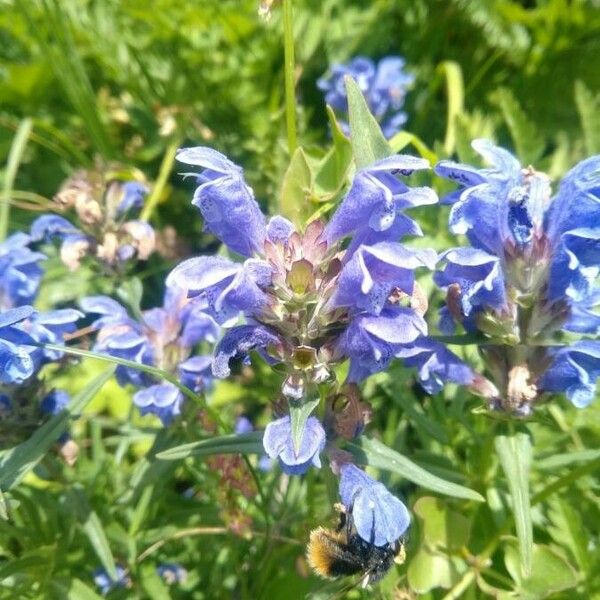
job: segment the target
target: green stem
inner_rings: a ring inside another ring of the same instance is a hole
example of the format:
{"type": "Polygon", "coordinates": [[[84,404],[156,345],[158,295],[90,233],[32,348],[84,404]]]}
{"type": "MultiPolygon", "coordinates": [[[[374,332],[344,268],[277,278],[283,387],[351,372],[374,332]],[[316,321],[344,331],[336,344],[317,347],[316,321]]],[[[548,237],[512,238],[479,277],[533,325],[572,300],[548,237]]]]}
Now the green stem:
{"type": "Polygon", "coordinates": [[[0,207],[0,242],[4,241],[8,232],[10,209],[11,193],[18,168],[28,139],[31,132],[33,121],[29,118],[25,118],[20,123],[12,143],[5,172],[4,182],[0,207]]]}
{"type": "Polygon", "coordinates": [[[177,150],[181,143],[181,138],[176,137],[169,145],[163,158],[157,179],[147,200],[140,216],[141,220],[145,221],[149,220],[161,196],[166,185],[174,164],[177,150]]]}
{"type": "Polygon", "coordinates": [[[297,148],[297,134],[296,117],[295,94],[295,69],[294,48],[293,25],[292,0],[283,0],[284,47],[285,92],[286,116],[288,146],[290,157],[297,148]]]}

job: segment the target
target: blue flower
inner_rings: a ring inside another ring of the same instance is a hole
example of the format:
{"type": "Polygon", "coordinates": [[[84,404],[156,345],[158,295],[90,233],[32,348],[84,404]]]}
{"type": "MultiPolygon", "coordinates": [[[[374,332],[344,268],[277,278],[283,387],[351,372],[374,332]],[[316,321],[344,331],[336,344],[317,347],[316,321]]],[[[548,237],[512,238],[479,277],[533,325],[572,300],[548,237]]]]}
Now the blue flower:
{"type": "Polygon", "coordinates": [[[184,261],[172,270],[167,279],[167,286],[177,286],[188,291],[188,295],[201,297],[206,302],[206,310],[218,323],[223,324],[237,318],[240,313],[248,315],[260,314],[267,304],[268,298],[263,290],[271,283],[272,268],[264,260],[248,259],[242,265],[221,257],[202,256],[184,261]]]}
{"type": "Polygon", "coordinates": [[[373,374],[384,370],[402,347],[413,342],[419,337],[427,333],[427,326],[423,318],[410,308],[391,306],[377,315],[362,313],[354,317],[338,340],[336,348],[337,353],[350,359],[350,367],[348,375],[348,382],[358,382],[373,374]]]}
{"type": "Polygon", "coordinates": [[[175,417],[181,414],[181,406],[184,399],[182,394],[176,386],[170,383],[165,383],[161,384],[156,384],[138,391],[134,394],[133,401],[135,405],[139,408],[142,415],[149,414],[153,414],[159,417],[163,425],[169,425],[175,417]]]}
{"type": "Polygon", "coordinates": [[[50,392],[42,399],[40,407],[43,413],[51,415],[56,415],[63,411],[68,405],[71,399],[70,395],[66,391],[55,389],[50,392]]]}
{"type": "Polygon", "coordinates": [[[410,523],[410,516],[405,505],[388,491],[384,485],[372,479],[363,471],[354,465],[348,463],[340,466],[340,484],[339,491],[341,500],[347,511],[352,514],[352,519],[358,535],[367,542],[376,546],[382,546],[395,543],[406,531],[410,523]]]}
{"type": "Polygon", "coordinates": [[[600,314],[595,309],[600,306],[600,289],[596,288],[585,298],[581,302],[572,302],[568,319],[564,326],[566,330],[579,333],[600,334],[600,314]]]}
{"type": "Polygon", "coordinates": [[[291,430],[291,420],[288,415],[268,424],[265,430],[263,438],[263,444],[266,454],[272,459],[278,459],[282,470],[287,473],[297,475],[305,473],[311,465],[317,468],[321,468],[320,454],[325,447],[326,437],[323,427],[316,417],[310,416],[306,423],[299,448],[296,452],[292,439],[291,430]]]}
{"type": "Polygon", "coordinates": [[[157,573],[168,585],[172,585],[176,583],[184,583],[188,574],[186,569],[180,565],[173,563],[164,563],[157,566],[157,573]]]}
{"type": "Polygon", "coordinates": [[[436,203],[437,197],[434,191],[429,188],[411,188],[398,179],[395,174],[408,175],[417,170],[429,169],[429,164],[427,160],[406,155],[394,155],[381,160],[357,173],[350,189],[326,227],[324,237],[330,246],[335,242],[348,235],[354,235],[349,254],[361,244],[371,244],[388,240],[396,241],[406,234],[421,235],[421,230],[415,222],[403,214],[404,210],[418,206],[436,203]]]}
{"type": "Polygon", "coordinates": [[[46,258],[43,254],[31,250],[28,245],[32,241],[29,235],[19,232],[10,236],[0,244],[0,308],[5,309],[31,304],[37,296],[43,273],[40,262],[46,258]]]}
{"type": "Polygon", "coordinates": [[[205,221],[205,227],[235,252],[248,257],[262,250],[266,235],[265,219],[255,199],[252,190],[244,181],[243,170],[217,151],[207,147],[183,148],[177,154],[177,161],[187,164],[202,167],[204,170],[198,178],[200,185],[195,191],[192,203],[200,209],[205,221]]]}
{"type": "Polygon", "coordinates": [[[100,587],[100,592],[104,595],[108,594],[111,590],[117,587],[124,588],[129,587],[131,582],[126,570],[121,565],[116,565],[116,572],[117,578],[113,580],[104,568],[99,568],[94,571],[93,576],[94,582],[99,589],[100,587]]]}
{"type": "Polygon", "coordinates": [[[347,64],[337,64],[332,67],[330,76],[321,78],[317,83],[319,89],[325,92],[325,101],[345,119],[340,123],[343,129],[347,132],[349,128],[347,122],[348,105],[344,77],[349,76],[353,78],[363,93],[371,111],[380,123],[385,137],[389,138],[399,131],[407,119],[407,114],[401,111],[408,88],[414,83],[414,76],[404,71],[405,63],[404,58],[393,56],[385,57],[376,65],[371,59],[359,56],[354,58],[347,64]]]}
{"type": "Polygon", "coordinates": [[[435,251],[428,249],[418,250],[410,249],[398,243],[388,242],[382,242],[369,246],[360,246],[343,268],[340,274],[337,289],[332,299],[332,305],[338,307],[348,307],[374,314],[380,314],[393,290],[398,290],[410,296],[413,294],[415,280],[414,269],[423,265],[433,270],[437,259],[435,251]]]}
{"type": "Polygon", "coordinates": [[[246,357],[249,352],[256,348],[262,349],[265,353],[271,348],[279,348],[282,344],[280,338],[266,327],[261,325],[250,324],[248,325],[241,325],[228,330],[215,348],[213,366],[213,374],[219,378],[225,378],[230,375],[230,361],[237,357],[246,357]]]}
{"type": "MultiPolygon", "coordinates": [[[[219,330],[217,323],[204,311],[205,305],[195,299],[188,299],[181,288],[169,286],[166,290],[162,307],[147,310],[142,313],[140,322],[130,317],[126,309],[113,299],[102,296],[82,298],[81,307],[88,312],[100,315],[91,325],[99,330],[95,350],[119,358],[150,366],[157,366],[173,375],[177,375],[183,384],[194,392],[200,392],[211,383],[211,357],[199,355],[191,356],[193,348],[201,342],[215,343],[219,330]]],[[[115,373],[120,385],[132,384],[141,389],[134,394],[134,402],[143,414],[151,413],[157,415],[166,426],[180,413],[184,397],[176,386],[168,382],[158,381],[152,376],[137,369],[119,365],[115,373]]]]}
{"type": "Polygon", "coordinates": [[[441,255],[441,263],[445,265],[444,269],[435,273],[434,280],[442,289],[447,290],[451,286],[455,286],[456,293],[460,303],[460,308],[464,317],[469,317],[474,309],[483,308],[491,308],[498,311],[505,309],[507,305],[504,276],[500,259],[478,248],[452,248],[441,255]]]}
{"type": "Polygon", "coordinates": [[[424,389],[430,394],[435,394],[441,391],[445,383],[450,382],[466,386],[474,383],[475,375],[472,369],[457,356],[446,348],[443,344],[427,338],[420,338],[413,344],[402,348],[396,351],[396,356],[403,359],[403,363],[408,367],[416,367],[419,381],[424,389]]]}
{"type": "Polygon", "coordinates": [[[539,383],[540,390],[547,392],[563,392],[575,406],[581,408],[590,404],[596,395],[596,381],[600,375],[600,341],[582,340],[560,349],[554,352],[552,363],[543,375],[539,383]]]}
{"type": "Polygon", "coordinates": [[[133,209],[140,209],[143,205],[145,197],[149,191],[146,185],[136,181],[128,181],[122,185],[122,198],[119,203],[117,209],[117,215],[122,215],[133,209]]]}
{"type": "Polygon", "coordinates": [[[177,368],[181,383],[188,388],[197,393],[208,388],[211,384],[213,379],[212,372],[212,356],[206,356],[198,355],[191,357],[184,361],[180,362],[177,368]]]}
{"type": "Polygon", "coordinates": [[[21,384],[27,379],[32,376],[36,368],[35,355],[37,348],[33,346],[34,340],[27,334],[18,328],[24,320],[30,317],[36,313],[31,306],[21,306],[21,307],[5,311],[0,314],[0,383],[9,384],[21,384]]]}
{"type": "Polygon", "coordinates": [[[252,432],[254,429],[252,422],[246,417],[242,415],[236,419],[234,430],[234,434],[243,434],[252,432]]]}
{"type": "MultiPolygon", "coordinates": [[[[26,332],[39,344],[63,344],[65,336],[76,331],[76,322],[85,315],[74,309],[59,309],[45,312],[39,312],[33,315],[26,321],[19,325],[19,328],[26,332]]],[[[59,360],[65,354],[61,351],[44,348],[39,350],[40,359],[41,363],[59,360]]]]}

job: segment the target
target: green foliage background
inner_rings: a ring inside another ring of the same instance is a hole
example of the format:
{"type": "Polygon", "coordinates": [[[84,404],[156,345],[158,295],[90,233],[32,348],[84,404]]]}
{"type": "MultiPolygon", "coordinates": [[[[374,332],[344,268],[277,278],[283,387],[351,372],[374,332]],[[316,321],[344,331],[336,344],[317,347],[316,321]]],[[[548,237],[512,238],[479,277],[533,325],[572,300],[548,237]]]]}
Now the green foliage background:
{"type": "MultiPolygon", "coordinates": [[[[133,587],[111,592],[113,598],[433,598],[600,598],[600,403],[579,411],[557,397],[526,425],[533,441],[529,479],[534,537],[532,576],[522,577],[507,483],[501,468],[502,451],[493,440],[509,426],[484,414],[479,400],[453,388],[433,398],[422,394],[410,372],[399,365],[367,382],[363,393],[374,408],[370,431],[395,450],[436,475],[480,492],[486,503],[437,495],[396,475],[380,471],[381,480],[406,499],[414,514],[405,564],[393,570],[379,587],[367,593],[342,582],[325,582],[309,574],[302,549],[312,527],[335,521],[325,478],[313,471],[304,479],[286,479],[277,470],[257,474],[258,492],[249,498],[227,486],[205,457],[170,463],[153,458],[161,450],[206,436],[192,402],[180,428],[161,432],[153,419],[140,419],[131,409],[130,395],[111,380],[93,398],[84,390],[108,365],[87,358],[61,377],[72,393],[82,390],[83,412],[72,428],[82,451],[74,468],[65,467],[53,453],[28,459],[29,472],[5,501],[8,518],[0,520],[0,598],[97,598],[90,575],[96,566],[122,564],[130,570],[133,587]],[[180,562],[190,573],[184,585],[167,587],[154,572],[160,562],[180,562]]],[[[295,156],[291,167],[286,143],[281,9],[275,5],[269,22],[260,18],[255,0],[5,0],[0,3],[0,153],[5,162],[20,123],[29,118],[34,126],[8,197],[12,199],[11,230],[25,227],[75,169],[114,159],[141,170],[153,184],[151,221],[158,229],[173,225],[188,255],[216,250],[215,239],[201,232],[201,217],[190,205],[191,189],[174,167],[174,149],[185,144],[214,146],[242,165],[265,210],[310,213],[331,208],[343,192],[343,175],[322,185],[307,175],[305,185],[291,189],[290,180],[303,172],[303,157],[295,156]]],[[[578,160],[600,150],[600,6],[593,0],[520,2],[498,0],[294,0],[299,137],[309,167],[319,164],[330,144],[328,119],[316,81],[332,63],[360,54],[375,57],[401,53],[417,78],[406,104],[409,133],[392,141],[392,147],[434,158],[475,159],[469,144],[474,137],[491,137],[513,149],[520,159],[558,177],[578,160]]],[[[264,365],[218,387],[209,401],[222,417],[225,433],[240,412],[251,416],[259,426],[267,423],[278,380],[264,365]]],[[[68,275],[51,259],[40,306],[68,302],[103,287],[91,274],[68,275]]],[[[175,260],[155,260],[136,276],[144,281],[143,307],[161,303],[161,281],[175,260]]],[[[453,241],[445,229],[446,209],[433,206],[419,212],[429,244],[441,250],[453,241]]],[[[473,347],[461,350],[470,360],[477,361],[473,347]]],[[[256,486],[244,462],[239,471],[256,486]]]]}

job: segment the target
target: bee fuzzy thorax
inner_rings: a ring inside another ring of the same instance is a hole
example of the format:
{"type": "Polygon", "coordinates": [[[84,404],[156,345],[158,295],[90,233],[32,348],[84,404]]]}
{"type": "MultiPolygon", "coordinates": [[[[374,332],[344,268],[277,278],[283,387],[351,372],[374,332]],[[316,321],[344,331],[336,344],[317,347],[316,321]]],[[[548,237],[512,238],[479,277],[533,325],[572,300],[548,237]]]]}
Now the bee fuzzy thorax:
{"type": "Polygon", "coordinates": [[[319,527],[312,531],[307,549],[307,559],[310,566],[318,575],[324,578],[334,578],[337,576],[333,571],[333,565],[335,558],[335,552],[344,542],[344,537],[342,533],[329,530],[323,527],[319,527]]]}
{"type": "Polygon", "coordinates": [[[320,527],[311,532],[310,539],[307,550],[307,559],[314,572],[323,578],[332,579],[345,576],[361,575],[361,586],[365,587],[382,579],[395,564],[402,564],[404,560],[404,545],[400,542],[380,546],[376,546],[364,540],[354,532],[349,534],[347,528],[335,531],[320,527]]]}

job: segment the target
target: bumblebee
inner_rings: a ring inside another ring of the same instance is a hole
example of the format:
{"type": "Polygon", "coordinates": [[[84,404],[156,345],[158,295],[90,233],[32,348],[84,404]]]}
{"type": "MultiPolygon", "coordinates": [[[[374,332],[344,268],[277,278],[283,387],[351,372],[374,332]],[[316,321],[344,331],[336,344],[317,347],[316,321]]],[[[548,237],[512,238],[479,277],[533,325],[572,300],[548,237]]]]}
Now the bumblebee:
{"type": "Polygon", "coordinates": [[[340,524],[336,530],[319,527],[311,532],[310,539],[307,549],[307,559],[312,569],[320,576],[328,579],[361,574],[361,586],[365,587],[382,579],[394,564],[402,564],[405,559],[405,551],[403,541],[399,540],[392,544],[377,546],[361,538],[354,528],[351,513],[341,512],[340,524]]]}

